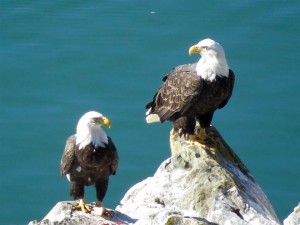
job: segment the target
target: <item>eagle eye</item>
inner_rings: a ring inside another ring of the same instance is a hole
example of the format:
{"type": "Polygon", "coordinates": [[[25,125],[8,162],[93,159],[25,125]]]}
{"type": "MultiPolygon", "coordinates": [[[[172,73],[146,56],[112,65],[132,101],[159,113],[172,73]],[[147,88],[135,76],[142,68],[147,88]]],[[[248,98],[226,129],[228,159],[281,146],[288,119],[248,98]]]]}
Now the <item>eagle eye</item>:
{"type": "Polygon", "coordinates": [[[95,123],[100,120],[99,119],[98,117],[94,117],[93,119],[92,117],[92,121],[95,123]]]}

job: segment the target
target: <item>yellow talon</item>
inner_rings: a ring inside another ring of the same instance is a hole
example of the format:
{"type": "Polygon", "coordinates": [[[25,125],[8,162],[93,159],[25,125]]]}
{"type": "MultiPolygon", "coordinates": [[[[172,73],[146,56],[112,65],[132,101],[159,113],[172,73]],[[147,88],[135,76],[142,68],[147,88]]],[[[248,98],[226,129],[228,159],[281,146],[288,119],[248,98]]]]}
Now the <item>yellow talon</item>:
{"type": "Polygon", "coordinates": [[[90,213],[92,210],[92,208],[85,203],[84,199],[80,199],[79,203],[78,204],[73,206],[72,209],[75,210],[80,210],[86,213],[90,213]]]}
{"type": "Polygon", "coordinates": [[[109,216],[109,217],[112,216],[112,212],[114,211],[111,211],[105,208],[100,200],[99,202],[98,200],[98,204],[97,202],[96,207],[102,208],[103,212],[102,210],[102,215],[109,216]]]}
{"type": "Polygon", "coordinates": [[[189,135],[189,141],[188,139],[187,144],[194,145],[195,143],[196,142],[203,145],[206,145],[206,139],[207,135],[205,129],[203,128],[201,128],[199,134],[191,135],[189,135]]]}

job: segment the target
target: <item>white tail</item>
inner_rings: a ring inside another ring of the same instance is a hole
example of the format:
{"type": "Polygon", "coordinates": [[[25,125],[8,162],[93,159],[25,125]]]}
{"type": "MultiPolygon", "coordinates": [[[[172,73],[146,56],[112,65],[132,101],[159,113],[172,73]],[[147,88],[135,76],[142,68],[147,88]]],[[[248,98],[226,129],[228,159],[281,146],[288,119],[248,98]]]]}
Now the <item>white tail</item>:
{"type": "Polygon", "coordinates": [[[151,114],[146,117],[146,122],[149,123],[160,122],[160,119],[158,115],[156,114],[151,114]]]}

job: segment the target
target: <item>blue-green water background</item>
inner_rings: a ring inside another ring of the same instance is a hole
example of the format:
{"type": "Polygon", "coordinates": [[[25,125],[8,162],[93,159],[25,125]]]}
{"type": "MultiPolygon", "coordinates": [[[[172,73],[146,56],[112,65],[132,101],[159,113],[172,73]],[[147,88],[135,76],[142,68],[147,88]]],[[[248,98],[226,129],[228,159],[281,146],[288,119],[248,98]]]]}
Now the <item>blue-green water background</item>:
{"type": "MultiPolygon", "coordinates": [[[[188,47],[209,36],[221,43],[225,49],[229,65],[236,73],[236,84],[233,96],[226,108],[216,113],[213,122],[226,140],[248,167],[267,195],[280,219],[284,219],[300,201],[300,173],[299,168],[300,146],[300,100],[300,46],[299,42],[300,28],[300,1],[290,1],[101,1],[2,1],[0,3],[0,97],[1,101],[0,116],[1,135],[0,168],[0,224],[25,224],[34,219],[41,219],[59,201],[70,199],[68,181],[59,177],[59,164],[66,137],[74,132],[78,120],[83,113],[90,110],[100,111],[112,120],[112,128],[106,131],[113,139],[119,150],[120,160],[118,175],[111,178],[109,189],[104,202],[107,207],[114,208],[132,185],[153,174],[161,162],[169,156],[169,138],[170,124],[146,125],[144,118],[144,106],[152,97],[161,82],[161,78],[174,66],[199,60],[197,56],[188,56],[188,47]]],[[[94,188],[88,188],[86,194],[88,202],[96,200],[94,188]]]]}

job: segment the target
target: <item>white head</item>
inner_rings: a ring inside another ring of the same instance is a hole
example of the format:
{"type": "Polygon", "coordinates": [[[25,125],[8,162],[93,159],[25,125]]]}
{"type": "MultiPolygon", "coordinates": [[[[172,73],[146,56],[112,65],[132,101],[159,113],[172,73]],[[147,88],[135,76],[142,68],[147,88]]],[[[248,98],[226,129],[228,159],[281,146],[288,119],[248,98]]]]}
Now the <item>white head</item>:
{"type": "Polygon", "coordinates": [[[202,56],[201,57],[197,64],[196,68],[197,74],[201,76],[203,79],[211,81],[215,80],[216,76],[225,76],[227,77],[229,73],[229,68],[226,60],[225,53],[221,45],[213,40],[211,39],[204,39],[197,44],[190,47],[189,52],[190,56],[193,53],[198,53],[202,56]]]}
{"type": "Polygon", "coordinates": [[[83,148],[92,142],[96,147],[100,146],[101,147],[105,147],[105,144],[109,143],[108,142],[108,138],[106,134],[101,127],[101,125],[105,125],[109,127],[110,127],[110,123],[109,119],[103,116],[102,114],[95,111],[91,111],[86,113],[82,116],[78,122],[77,126],[76,137],[76,144],[79,145],[79,149],[83,148]]]}

